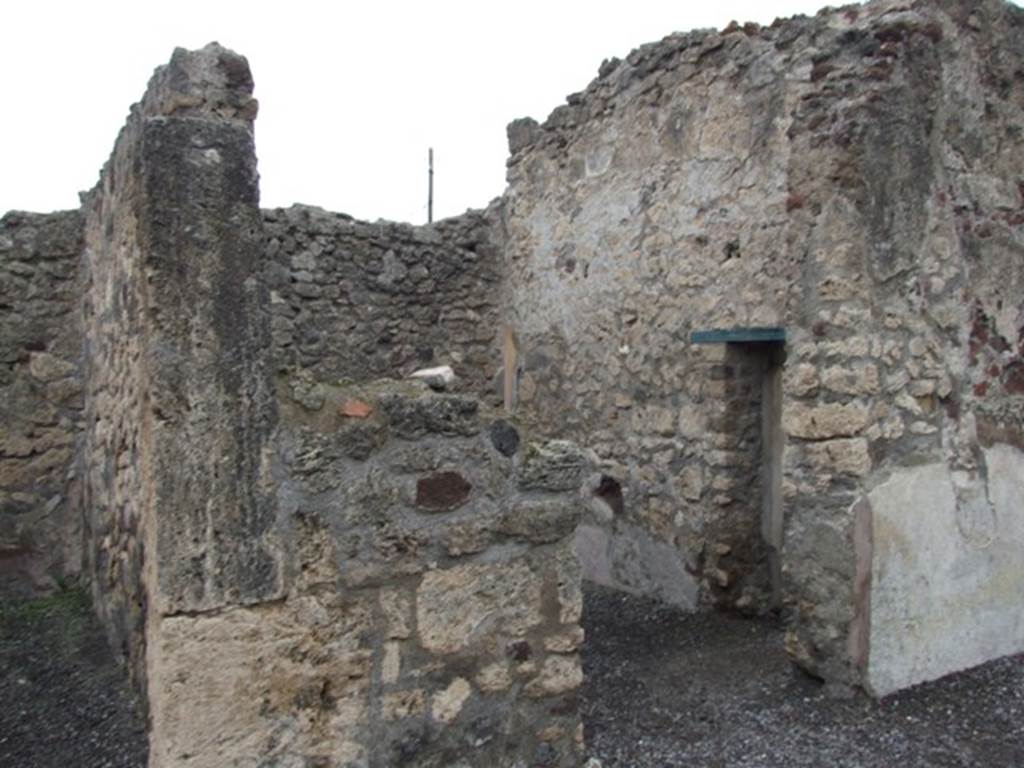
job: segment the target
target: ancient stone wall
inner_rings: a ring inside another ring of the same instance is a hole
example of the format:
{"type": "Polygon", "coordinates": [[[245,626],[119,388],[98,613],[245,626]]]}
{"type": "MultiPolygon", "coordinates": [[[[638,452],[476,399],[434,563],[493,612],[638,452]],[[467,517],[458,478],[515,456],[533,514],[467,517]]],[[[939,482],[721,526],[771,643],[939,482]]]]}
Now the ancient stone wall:
{"type": "Polygon", "coordinates": [[[87,349],[86,522],[90,573],[98,611],[116,644],[126,652],[137,680],[147,679],[154,734],[159,734],[161,694],[173,683],[162,676],[160,652],[164,617],[184,612],[199,612],[276,597],[282,584],[271,529],[277,519],[269,483],[269,439],[276,421],[269,358],[269,320],[265,290],[259,278],[262,235],[252,134],[252,83],[246,60],[213,44],[199,52],[176,51],[169,65],[156,71],[144,100],[134,108],[96,187],[86,204],[87,349]]]}
{"type": "Polygon", "coordinates": [[[418,227],[388,222],[370,223],[304,206],[263,212],[267,241],[267,281],[271,289],[275,362],[280,369],[303,368],[325,378],[367,381],[386,376],[401,378],[419,368],[450,364],[466,387],[480,393],[486,391],[496,370],[497,302],[501,276],[500,225],[495,207],[418,227]]]}
{"type": "Polygon", "coordinates": [[[564,443],[536,445],[467,396],[433,393],[420,386],[382,383],[358,387],[317,383],[318,399],[291,398],[291,382],[281,380],[282,420],[274,475],[288,536],[285,599],[208,614],[175,616],[164,621],[166,676],[176,682],[162,709],[164,737],[153,741],[155,764],[210,766],[256,763],[371,766],[430,765],[471,766],[578,765],[582,743],[575,696],[582,677],[578,653],[581,644],[579,574],[569,543],[581,509],[577,491],[589,467],[577,449],[564,443]]]}
{"type": "Polygon", "coordinates": [[[75,459],[82,422],[82,331],[79,307],[80,290],[81,218],[76,210],[45,215],[11,212],[0,219],[0,579],[3,589],[51,590],[60,579],[75,577],[80,567],[79,498],[75,459]]]}
{"type": "Polygon", "coordinates": [[[1020,642],[1020,609],[1005,589],[1021,586],[1009,563],[1022,552],[1019,505],[987,468],[1017,465],[1020,407],[1022,220],[1020,109],[1022,14],[1004,2],[902,2],[884,0],[803,19],[672,36],[603,65],[598,78],[540,125],[526,119],[510,125],[507,312],[526,357],[520,389],[524,419],[592,446],[623,490],[622,513],[592,527],[580,550],[623,587],[700,601],[700,594],[739,607],[760,592],[720,591],[716,585],[749,578],[751,563],[730,561],[733,551],[749,551],[754,458],[747,421],[722,418],[740,407],[726,376],[740,350],[690,344],[693,330],[781,325],[788,332],[782,392],[785,612],[794,619],[789,648],[805,666],[834,680],[865,681],[879,693],[1001,654],[1020,642]],[[904,467],[925,464],[950,474],[946,549],[955,552],[939,586],[923,583],[927,547],[900,547],[932,502],[923,495],[889,522],[867,499],[898,478],[904,467]],[[955,618],[938,610],[944,595],[961,590],[973,596],[955,618]],[[937,649],[941,637],[971,637],[970,650],[937,649]]]}
{"type": "Polygon", "coordinates": [[[133,111],[87,204],[85,231],[86,404],[85,491],[87,564],[98,612],[147,697],[150,728],[150,766],[349,765],[577,766],[583,750],[575,691],[582,681],[579,570],[570,546],[589,460],[570,442],[528,443],[516,428],[462,394],[436,394],[425,383],[341,385],[335,375],[316,380],[308,365],[274,379],[270,308],[252,138],[252,84],[245,60],[213,43],[200,51],[177,51],[133,111]]]}
{"type": "Polygon", "coordinates": [[[810,18],[672,36],[603,65],[598,78],[540,125],[526,119],[510,125],[509,191],[498,206],[425,227],[363,222],[305,207],[260,212],[252,128],[256,107],[246,60],[217,45],[176,53],[132,112],[82,216],[9,214],[0,225],[3,429],[0,433],[0,558],[35,577],[74,567],[79,485],[85,566],[99,614],[150,703],[152,764],[575,766],[582,751],[577,709],[580,553],[588,578],[678,603],[759,613],[778,608],[789,623],[788,650],[811,672],[881,694],[1023,648],[1024,424],[1024,13],[998,0],[879,0],[810,18]],[[471,396],[376,380],[450,363],[468,392],[487,393],[503,356],[519,411],[501,418],[471,396]],[[768,328],[777,341],[695,344],[695,331],[768,328]],[[36,559],[61,526],[70,552],[36,559]],[[576,444],[596,450],[596,472],[576,444]]]}

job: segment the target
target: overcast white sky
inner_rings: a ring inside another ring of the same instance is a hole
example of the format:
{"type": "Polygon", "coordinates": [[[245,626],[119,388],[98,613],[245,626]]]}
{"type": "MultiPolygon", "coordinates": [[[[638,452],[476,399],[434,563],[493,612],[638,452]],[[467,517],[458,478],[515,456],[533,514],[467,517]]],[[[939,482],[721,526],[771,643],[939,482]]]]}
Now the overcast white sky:
{"type": "Polygon", "coordinates": [[[437,1],[283,2],[196,0],[59,2],[20,0],[3,5],[4,42],[0,47],[4,108],[0,123],[0,209],[48,210],[78,207],[77,192],[93,186],[131,103],[140,97],[153,69],[167,60],[176,45],[195,49],[214,39],[248,57],[261,106],[256,133],[264,208],[303,202],[369,219],[388,218],[422,223],[426,217],[426,158],[429,145],[435,148],[435,219],[482,206],[503,191],[506,151],[505,124],[520,116],[543,120],[569,93],[584,89],[605,57],[625,56],[632,48],[678,30],[724,26],[731,20],[770,23],[775,17],[814,13],[825,0],[604,1],[514,0],[502,3],[437,1]]]}

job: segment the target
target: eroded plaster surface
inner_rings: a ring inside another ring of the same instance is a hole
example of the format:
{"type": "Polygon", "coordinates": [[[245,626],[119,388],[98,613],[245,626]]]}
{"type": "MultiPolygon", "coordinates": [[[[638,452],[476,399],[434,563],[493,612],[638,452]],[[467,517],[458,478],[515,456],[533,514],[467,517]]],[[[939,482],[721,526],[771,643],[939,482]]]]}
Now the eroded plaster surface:
{"type": "Polygon", "coordinates": [[[1021,571],[1024,566],[1024,455],[1010,446],[998,445],[984,451],[981,471],[972,476],[953,472],[943,463],[901,470],[870,493],[874,537],[870,594],[871,616],[868,682],[873,693],[879,696],[1002,656],[1024,652],[1024,604],[1021,600],[1021,571]]]}

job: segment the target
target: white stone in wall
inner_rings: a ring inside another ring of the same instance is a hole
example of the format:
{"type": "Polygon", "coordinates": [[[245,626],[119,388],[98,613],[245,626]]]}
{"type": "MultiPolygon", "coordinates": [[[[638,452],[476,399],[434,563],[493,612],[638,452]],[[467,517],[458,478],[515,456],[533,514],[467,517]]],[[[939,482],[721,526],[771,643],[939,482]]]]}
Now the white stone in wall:
{"type": "Polygon", "coordinates": [[[410,378],[422,380],[433,389],[443,389],[450,385],[455,379],[455,374],[450,366],[445,365],[443,366],[421,369],[411,373],[410,378]]]}

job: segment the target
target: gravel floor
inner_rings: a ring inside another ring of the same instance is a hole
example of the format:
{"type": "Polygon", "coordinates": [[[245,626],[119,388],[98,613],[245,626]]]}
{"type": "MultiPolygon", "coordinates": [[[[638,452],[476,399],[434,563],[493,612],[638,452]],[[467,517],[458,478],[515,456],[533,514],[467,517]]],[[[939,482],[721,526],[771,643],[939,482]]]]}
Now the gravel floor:
{"type": "Polygon", "coordinates": [[[1024,656],[1008,658],[873,702],[865,697],[841,700],[827,696],[821,684],[792,669],[782,648],[782,632],[770,623],[718,615],[688,615],[653,602],[590,586],[585,592],[584,717],[589,752],[607,768],[709,768],[750,766],[760,768],[946,768],[969,766],[989,768],[1024,768],[1024,656]]]}
{"type": "Polygon", "coordinates": [[[0,766],[7,768],[142,768],[146,763],[147,747],[144,725],[122,669],[115,662],[84,595],[74,590],[43,600],[0,599],[0,766]]]}
{"type": "MultiPolygon", "coordinates": [[[[820,684],[793,670],[781,648],[781,630],[769,623],[715,615],[684,614],[651,601],[595,587],[585,589],[585,684],[582,702],[589,752],[606,768],[802,768],[954,768],[1024,768],[1024,656],[1006,659],[874,702],[863,698],[840,700],[827,696],[820,684]]],[[[41,601],[0,600],[0,766],[44,768],[142,768],[147,760],[144,726],[120,668],[115,664],[82,594],[71,592],[41,601]]]]}

